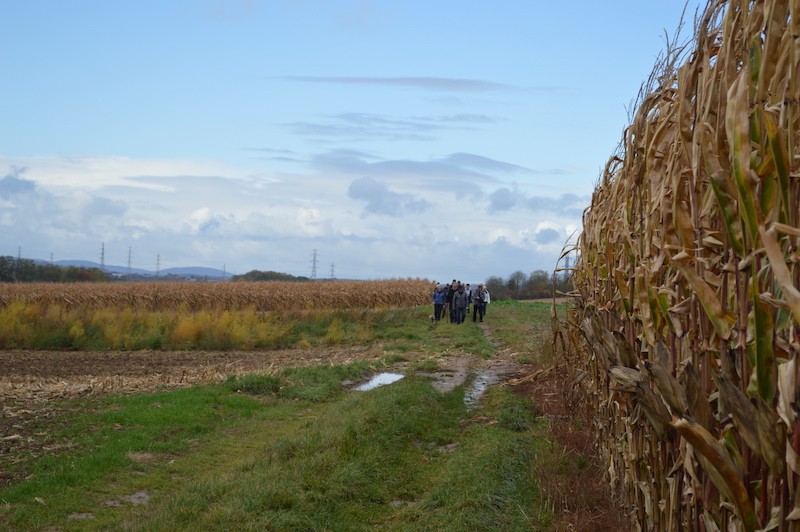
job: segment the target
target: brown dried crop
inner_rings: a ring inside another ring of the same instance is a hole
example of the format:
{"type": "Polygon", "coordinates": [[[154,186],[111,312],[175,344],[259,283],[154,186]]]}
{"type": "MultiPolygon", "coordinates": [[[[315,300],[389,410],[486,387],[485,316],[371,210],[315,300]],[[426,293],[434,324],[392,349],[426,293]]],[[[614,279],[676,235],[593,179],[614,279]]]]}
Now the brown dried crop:
{"type": "Polygon", "coordinates": [[[800,435],[798,389],[800,322],[800,101],[800,2],[781,0],[731,1],[711,0],[698,18],[691,48],[670,47],[644,88],[618,151],[610,158],[584,217],[584,230],[577,245],[580,256],[574,270],[575,303],[567,318],[556,322],[554,339],[579,393],[595,414],[594,429],[613,489],[621,494],[639,530],[800,529],[800,435]]]}

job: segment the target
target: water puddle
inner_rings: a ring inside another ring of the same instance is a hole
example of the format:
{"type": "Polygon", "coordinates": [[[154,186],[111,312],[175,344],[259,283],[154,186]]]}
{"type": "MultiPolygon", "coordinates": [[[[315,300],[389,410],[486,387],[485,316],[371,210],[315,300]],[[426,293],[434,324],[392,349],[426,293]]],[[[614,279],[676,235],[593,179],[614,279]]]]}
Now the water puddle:
{"type": "Polygon", "coordinates": [[[481,397],[488,387],[499,383],[500,381],[499,377],[496,373],[479,372],[470,386],[466,391],[464,397],[464,402],[468,408],[474,408],[478,403],[481,397]]]}
{"type": "Polygon", "coordinates": [[[390,384],[402,379],[405,375],[394,373],[387,373],[380,373],[374,376],[367,382],[353,389],[360,391],[366,391],[371,390],[380,386],[390,384]]]}

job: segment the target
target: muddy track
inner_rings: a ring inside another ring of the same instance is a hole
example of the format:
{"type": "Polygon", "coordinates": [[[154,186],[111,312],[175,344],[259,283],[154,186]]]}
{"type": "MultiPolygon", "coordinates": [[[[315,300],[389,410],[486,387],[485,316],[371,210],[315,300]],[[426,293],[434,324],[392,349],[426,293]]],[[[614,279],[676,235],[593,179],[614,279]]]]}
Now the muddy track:
{"type": "Polygon", "coordinates": [[[484,335],[497,349],[492,358],[488,360],[480,359],[472,355],[462,354],[441,357],[437,361],[439,368],[436,372],[416,372],[419,374],[431,377],[433,381],[433,387],[442,392],[447,392],[458,386],[468,384],[466,391],[466,399],[468,403],[476,402],[488,386],[500,384],[520,377],[527,370],[514,361],[516,353],[497,345],[492,338],[491,328],[482,322],[478,324],[484,335]]]}

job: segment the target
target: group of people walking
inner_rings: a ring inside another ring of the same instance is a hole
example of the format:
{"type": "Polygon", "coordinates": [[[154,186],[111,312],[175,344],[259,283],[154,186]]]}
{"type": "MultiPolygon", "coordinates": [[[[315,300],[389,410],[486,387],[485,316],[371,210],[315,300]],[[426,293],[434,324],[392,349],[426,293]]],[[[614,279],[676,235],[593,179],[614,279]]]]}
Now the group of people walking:
{"type": "Polygon", "coordinates": [[[472,322],[478,321],[483,322],[487,306],[490,302],[490,295],[482,282],[477,289],[472,289],[469,283],[464,284],[454,279],[449,285],[436,284],[432,296],[434,308],[433,321],[437,322],[448,317],[451,323],[460,324],[464,322],[469,315],[470,304],[472,306],[472,322]]]}

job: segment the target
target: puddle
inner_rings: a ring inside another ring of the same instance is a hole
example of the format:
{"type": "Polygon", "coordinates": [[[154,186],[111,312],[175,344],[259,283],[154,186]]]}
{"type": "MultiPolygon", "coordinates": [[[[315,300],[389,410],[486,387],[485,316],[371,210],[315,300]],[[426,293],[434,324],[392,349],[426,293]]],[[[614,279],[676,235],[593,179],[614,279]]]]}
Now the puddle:
{"type": "Polygon", "coordinates": [[[394,373],[381,373],[374,376],[367,382],[353,389],[360,391],[366,391],[371,390],[380,386],[390,384],[402,379],[405,375],[394,373]]]}
{"type": "Polygon", "coordinates": [[[479,372],[470,386],[466,391],[464,397],[464,402],[468,408],[474,408],[478,403],[481,397],[488,387],[499,383],[500,381],[499,376],[493,373],[479,372]]]}

